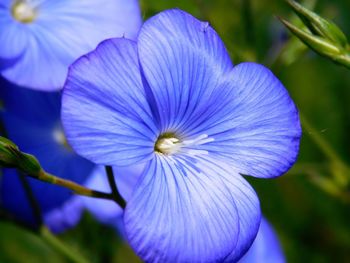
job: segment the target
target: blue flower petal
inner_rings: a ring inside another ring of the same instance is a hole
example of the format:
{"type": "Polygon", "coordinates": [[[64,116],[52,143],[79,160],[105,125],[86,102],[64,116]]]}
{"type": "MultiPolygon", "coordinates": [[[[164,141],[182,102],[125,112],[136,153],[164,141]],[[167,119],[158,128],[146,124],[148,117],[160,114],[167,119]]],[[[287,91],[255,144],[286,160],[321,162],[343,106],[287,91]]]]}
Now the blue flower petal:
{"type": "Polygon", "coordinates": [[[44,92],[23,88],[10,83],[4,79],[0,77],[0,99],[4,105],[2,110],[5,115],[9,113],[16,116],[22,120],[29,123],[29,127],[35,125],[44,129],[44,127],[48,127],[47,131],[55,126],[59,126],[60,118],[61,92],[44,92]]]}
{"type": "Polygon", "coordinates": [[[69,65],[82,55],[94,49],[100,41],[113,37],[123,37],[136,38],[141,22],[138,0],[87,0],[83,1],[61,0],[49,0],[36,3],[37,16],[32,23],[22,24],[12,18],[10,12],[11,7],[0,7],[0,12],[7,12],[6,17],[0,17],[0,39],[2,44],[0,58],[12,58],[21,54],[21,58],[11,67],[7,67],[2,73],[4,77],[16,84],[42,90],[57,90],[63,87],[69,65]]]}
{"type": "Polygon", "coordinates": [[[211,114],[206,114],[206,121],[191,129],[194,134],[206,134],[214,141],[199,146],[198,148],[209,152],[214,155],[220,156],[233,165],[242,174],[265,178],[279,176],[288,170],[296,160],[299,148],[301,129],[297,109],[285,88],[272,72],[263,66],[253,63],[243,63],[234,67],[233,71],[226,78],[217,90],[216,103],[217,107],[211,110],[211,114]]]}
{"type": "MultiPolygon", "coordinates": [[[[26,29],[24,25],[14,21],[9,10],[6,6],[0,6],[0,41],[1,45],[0,52],[0,58],[4,60],[3,64],[6,60],[10,59],[19,58],[24,52],[28,44],[28,41],[30,36],[30,32],[26,29]]],[[[2,69],[4,65],[0,65],[0,69],[2,69]]]]}
{"type": "Polygon", "coordinates": [[[151,18],[145,22],[140,31],[138,39],[138,46],[141,66],[153,97],[157,106],[157,113],[163,133],[165,131],[176,130],[180,133],[180,126],[187,122],[191,122],[200,116],[208,104],[206,99],[210,94],[225,73],[229,72],[233,67],[228,54],[221,40],[211,26],[206,22],[202,22],[188,14],[180,10],[167,10],[151,18]]]}
{"type": "MultiPolygon", "coordinates": [[[[222,177],[226,186],[231,192],[236,205],[239,216],[239,222],[240,230],[238,240],[234,249],[231,253],[225,260],[227,262],[235,262],[244,255],[251,245],[255,238],[259,228],[261,214],[260,209],[259,200],[252,187],[245,181],[243,177],[239,176],[237,171],[234,172],[234,169],[225,163],[219,163],[220,170],[216,169],[217,173],[219,170],[222,177]]],[[[208,164],[214,167],[218,165],[218,162],[209,155],[203,160],[208,164]]]]}
{"type": "Polygon", "coordinates": [[[124,166],[149,159],[153,156],[154,144],[158,135],[157,127],[155,126],[151,111],[145,96],[145,92],[142,86],[136,46],[131,40],[123,39],[113,39],[102,42],[96,50],[81,58],[71,66],[63,94],[62,119],[68,141],[78,153],[94,162],[99,164],[124,166]]]}
{"type": "Polygon", "coordinates": [[[285,258],[282,249],[280,245],[276,234],[270,224],[266,220],[265,218],[262,218],[259,230],[255,240],[253,244],[245,255],[241,259],[238,263],[258,263],[262,262],[275,263],[285,263],[285,258]]]}
{"type": "Polygon", "coordinates": [[[249,184],[238,174],[219,162],[208,162],[203,158],[162,157],[157,155],[150,163],[146,169],[127,206],[124,217],[126,233],[131,245],[139,256],[146,261],[153,262],[220,262],[233,251],[240,255],[241,250],[250,245],[256,235],[260,219],[258,199],[249,184]],[[251,231],[250,235],[245,234],[251,231]],[[244,238],[239,237],[243,234],[244,238]]]}

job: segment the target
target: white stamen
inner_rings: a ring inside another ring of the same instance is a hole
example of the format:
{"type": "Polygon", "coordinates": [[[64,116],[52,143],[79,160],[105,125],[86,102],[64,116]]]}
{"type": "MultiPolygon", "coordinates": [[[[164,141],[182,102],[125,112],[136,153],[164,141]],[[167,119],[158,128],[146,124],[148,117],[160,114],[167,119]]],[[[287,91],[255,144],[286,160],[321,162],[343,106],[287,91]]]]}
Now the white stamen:
{"type": "Polygon", "coordinates": [[[193,149],[192,146],[196,146],[201,145],[214,141],[214,138],[208,137],[208,135],[204,134],[203,134],[192,140],[187,140],[182,142],[183,146],[183,152],[193,156],[200,155],[204,155],[208,154],[208,151],[205,150],[193,149]]]}
{"type": "Polygon", "coordinates": [[[12,8],[12,14],[15,19],[20,22],[25,23],[29,23],[33,21],[35,19],[36,15],[35,9],[26,1],[16,1],[12,8]]]}
{"type": "Polygon", "coordinates": [[[53,131],[53,137],[57,143],[64,145],[66,145],[67,144],[66,137],[65,137],[63,132],[62,129],[58,128],[53,131]]]}
{"type": "Polygon", "coordinates": [[[214,141],[214,138],[208,137],[208,135],[204,134],[201,135],[194,139],[190,140],[183,141],[183,144],[186,145],[200,145],[210,142],[214,141]]]}
{"type": "Polygon", "coordinates": [[[207,134],[203,134],[191,140],[186,140],[181,142],[178,138],[173,137],[167,138],[160,138],[157,142],[155,147],[157,151],[166,155],[171,155],[177,153],[185,153],[193,156],[197,155],[208,154],[208,151],[205,150],[195,149],[195,147],[201,145],[214,141],[214,138],[209,138],[207,134]]]}

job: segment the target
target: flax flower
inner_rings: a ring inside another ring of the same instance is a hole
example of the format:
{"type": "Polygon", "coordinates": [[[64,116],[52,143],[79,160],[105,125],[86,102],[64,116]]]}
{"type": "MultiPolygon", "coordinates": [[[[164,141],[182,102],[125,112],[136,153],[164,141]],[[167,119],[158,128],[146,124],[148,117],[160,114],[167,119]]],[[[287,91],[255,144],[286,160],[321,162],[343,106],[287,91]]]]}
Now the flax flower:
{"type": "Polygon", "coordinates": [[[61,89],[64,83],[69,65],[82,55],[94,49],[99,42],[108,38],[125,36],[131,38],[136,37],[141,21],[138,0],[0,0],[0,71],[2,76],[15,84],[39,90],[50,91],[61,89]]]}
{"type": "Polygon", "coordinates": [[[258,196],[242,175],[266,178],[276,177],[287,171],[296,160],[301,132],[297,109],[281,82],[266,67],[253,63],[244,63],[233,66],[223,43],[211,26],[180,10],[169,10],[161,13],[146,21],[141,29],[136,42],[123,38],[108,40],[100,44],[96,50],[81,58],[70,67],[62,98],[62,118],[68,141],[78,153],[98,164],[124,166],[144,163],[146,167],[133,190],[125,210],[124,221],[126,235],[131,246],[142,259],[149,262],[206,262],[237,261],[247,250],[255,239],[260,223],[260,212],[258,196]]]}

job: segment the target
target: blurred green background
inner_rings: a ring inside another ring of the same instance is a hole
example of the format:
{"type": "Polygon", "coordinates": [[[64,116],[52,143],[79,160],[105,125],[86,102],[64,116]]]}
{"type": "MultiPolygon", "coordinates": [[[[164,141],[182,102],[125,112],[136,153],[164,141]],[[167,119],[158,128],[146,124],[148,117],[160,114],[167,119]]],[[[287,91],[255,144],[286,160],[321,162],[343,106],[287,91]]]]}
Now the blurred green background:
{"type": "MultiPolygon", "coordinates": [[[[338,161],[331,160],[314,140],[319,134],[338,155],[343,162],[350,166],[350,71],[323,58],[308,49],[296,39],[290,37],[276,17],[281,16],[298,24],[298,21],[283,0],[143,0],[141,3],[144,20],[165,9],[176,7],[180,8],[203,20],[209,21],[223,39],[235,63],[243,61],[256,61],[270,67],[286,86],[302,114],[313,127],[303,127],[303,135],[298,162],[290,172],[280,178],[271,180],[248,179],[255,188],[260,198],[263,213],[275,228],[279,236],[288,262],[350,262],[350,189],[349,185],[350,175],[338,161]]],[[[117,236],[113,229],[99,224],[87,213],[78,227],[60,236],[61,240],[93,262],[141,262],[124,241],[117,236]]],[[[65,258],[55,251],[38,236],[11,223],[0,221],[0,262],[68,262],[65,258]]],[[[350,36],[350,0],[316,1],[312,0],[303,2],[323,16],[336,22],[345,33],[350,36]]]]}

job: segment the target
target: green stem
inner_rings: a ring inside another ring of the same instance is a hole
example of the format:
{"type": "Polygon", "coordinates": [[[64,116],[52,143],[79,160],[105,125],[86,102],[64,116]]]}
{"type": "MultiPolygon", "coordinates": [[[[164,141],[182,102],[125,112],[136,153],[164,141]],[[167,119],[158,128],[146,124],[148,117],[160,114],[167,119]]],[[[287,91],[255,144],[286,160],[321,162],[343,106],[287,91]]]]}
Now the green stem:
{"type": "Polygon", "coordinates": [[[303,128],[305,129],[311,138],[319,147],[325,154],[327,157],[333,161],[338,161],[339,158],[335,151],[334,151],[328,143],[329,142],[326,142],[318,132],[310,123],[304,115],[300,113],[300,117],[303,128]]]}
{"type": "Polygon", "coordinates": [[[320,134],[311,124],[304,115],[300,113],[300,117],[302,125],[310,136],[311,138],[319,147],[331,161],[338,162],[342,162],[340,158],[336,152],[335,152],[331,146],[320,134]]]}
{"type": "Polygon", "coordinates": [[[87,196],[91,197],[104,199],[113,200],[113,197],[111,193],[106,193],[90,189],[83,186],[72,181],[57,177],[46,172],[45,172],[42,168],[39,173],[36,175],[28,175],[36,179],[52,184],[58,185],[67,188],[71,190],[75,193],[79,195],[87,196]]]}
{"type": "Polygon", "coordinates": [[[18,175],[21,183],[29,202],[32,212],[38,226],[41,227],[43,224],[43,219],[40,206],[36,198],[35,197],[33,192],[31,186],[30,186],[26,176],[22,173],[18,171],[18,175]]]}
{"type": "Polygon", "coordinates": [[[350,51],[346,52],[338,57],[335,57],[334,59],[337,63],[342,65],[348,68],[349,70],[350,68],[350,52],[348,52],[350,51]]]}
{"type": "Polygon", "coordinates": [[[22,173],[31,177],[45,182],[62,186],[71,190],[75,193],[81,195],[103,199],[114,200],[114,197],[112,193],[106,193],[90,189],[83,186],[72,181],[57,177],[53,175],[46,172],[41,166],[38,160],[34,156],[20,151],[17,145],[12,142],[4,137],[0,136],[0,166],[11,168],[16,168],[22,173]]]}
{"type": "Polygon", "coordinates": [[[294,176],[299,175],[303,175],[307,176],[312,183],[320,189],[326,193],[330,195],[347,204],[350,204],[350,192],[340,184],[338,180],[324,176],[325,173],[329,173],[329,169],[333,169],[325,163],[297,163],[288,171],[287,175],[291,175],[294,176]]]}
{"type": "Polygon", "coordinates": [[[242,9],[244,25],[244,29],[246,41],[247,44],[248,42],[248,45],[254,45],[255,41],[255,34],[252,11],[252,5],[251,0],[241,0],[242,9]]]}
{"type": "Polygon", "coordinates": [[[333,180],[324,176],[309,172],[309,176],[312,182],[325,192],[336,198],[340,199],[340,200],[349,204],[350,202],[350,193],[347,191],[342,190],[344,189],[340,189],[339,185],[333,180]]]}
{"type": "Polygon", "coordinates": [[[321,135],[310,123],[305,116],[300,113],[300,117],[302,124],[303,128],[306,130],[310,137],[319,148],[327,157],[332,162],[343,172],[338,173],[334,172],[332,173],[335,178],[338,182],[348,182],[347,174],[348,174],[350,170],[346,163],[344,162],[332,147],[321,135]]]}
{"type": "Polygon", "coordinates": [[[63,255],[72,262],[79,263],[88,263],[88,261],[76,252],[71,250],[71,249],[59,240],[56,236],[51,233],[49,229],[43,226],[40,229],[40,233],[42,238],[53,248],[59,253],[63,255]]]}

